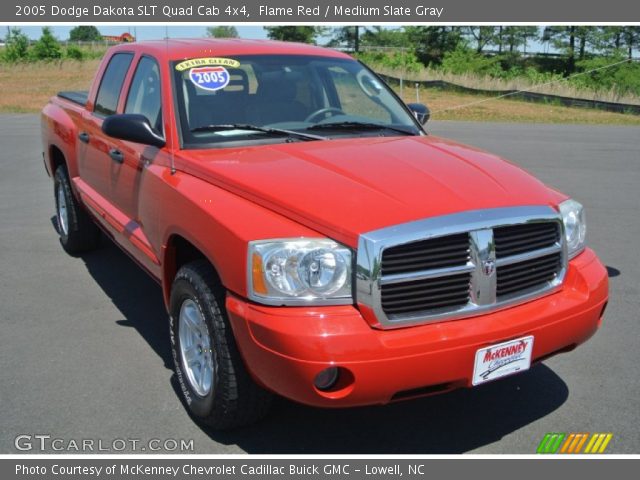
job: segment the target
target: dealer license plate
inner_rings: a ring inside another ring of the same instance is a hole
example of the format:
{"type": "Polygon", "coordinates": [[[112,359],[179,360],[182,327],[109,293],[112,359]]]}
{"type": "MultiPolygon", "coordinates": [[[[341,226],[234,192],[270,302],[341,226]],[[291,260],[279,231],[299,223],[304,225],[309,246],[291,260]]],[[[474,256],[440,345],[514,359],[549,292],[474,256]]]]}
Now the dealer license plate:
{"type": "Polygon", "coordinates": [[[534,336],[529,336],[479,349],[476,353],[472,383],[474,386],[506,376],[512,374],[528,370],[530,368],[534,336]]]}

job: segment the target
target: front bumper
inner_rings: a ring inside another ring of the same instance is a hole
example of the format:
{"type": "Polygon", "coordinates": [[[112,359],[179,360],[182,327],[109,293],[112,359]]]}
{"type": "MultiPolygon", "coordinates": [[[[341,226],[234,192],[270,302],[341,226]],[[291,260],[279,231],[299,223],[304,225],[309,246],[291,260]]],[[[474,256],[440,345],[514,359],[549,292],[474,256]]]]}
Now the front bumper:
{"type": "Polygon", "coordinates": [[[251,303],[229,294],[226,301],[227,312],[242,355],[250,372],[258,383],[287,398],[309,405],[325,407],[339,407],[389,403],[394,400],[441,392],[471,385],[475,353],[479,348],[528,335],[534,335],[533,362],[574,348],[592,336],[600,325],[602,314],[608,298],[608,279],[606,270],[593,252],[588,249],[571,261],[561,290],[539,299],[507,309],[466,319],[429,324],[394,330],[379,330],[371,327],[354,306],[316,307],[268,307],[251,303]],[[335,388],[327,393],[314,388],[314,377],[329,365],[342,367],[340,380],[335,388]]]}

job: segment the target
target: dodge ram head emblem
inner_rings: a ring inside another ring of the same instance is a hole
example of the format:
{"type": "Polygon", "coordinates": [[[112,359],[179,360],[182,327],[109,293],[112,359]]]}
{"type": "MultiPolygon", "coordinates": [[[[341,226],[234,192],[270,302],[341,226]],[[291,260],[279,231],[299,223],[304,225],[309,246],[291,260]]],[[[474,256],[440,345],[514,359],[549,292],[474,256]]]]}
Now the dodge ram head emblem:
{"type": "Polygon", "coordinates": [[[482,271],[485,276],[490,276],[494,273],[495,269],[495,261],[491,260],[483,260],[481,265],[482,267],[482,271]]]}

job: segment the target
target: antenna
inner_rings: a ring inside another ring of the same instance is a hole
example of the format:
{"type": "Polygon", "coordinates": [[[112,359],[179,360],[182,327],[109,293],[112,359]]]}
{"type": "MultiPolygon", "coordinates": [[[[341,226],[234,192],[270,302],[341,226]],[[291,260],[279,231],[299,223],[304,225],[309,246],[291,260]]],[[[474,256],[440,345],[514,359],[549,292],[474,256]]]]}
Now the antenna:
{"type": "MultiPolygon", "coordinates": [[[[175,149],[177,144],[176,140],[175,129],[170,128],[169,131],[172,132],[170,155],[170,170],[172,176],[176,173],[175,162],[175,149]]],[[[166,27],[165,46],[165,59],[168,63],[170,57],[169,54],[169,44],[168,27],[166,27]]],[[[174,102],[170,100],[168,103],[169,108],[167,114],[167,119],[176,119],[173,111],[174,107],[174,102]]],[[[175,83],[171,81],[171,77],[174,73],[170,65],[169,70],[169,85],[175,83]]],[[[171,95],[171,99],[173,98],[173,95],[171,95]]],[[[176,125],[177,127],[177,122],[174,122],[176,125]]]]}

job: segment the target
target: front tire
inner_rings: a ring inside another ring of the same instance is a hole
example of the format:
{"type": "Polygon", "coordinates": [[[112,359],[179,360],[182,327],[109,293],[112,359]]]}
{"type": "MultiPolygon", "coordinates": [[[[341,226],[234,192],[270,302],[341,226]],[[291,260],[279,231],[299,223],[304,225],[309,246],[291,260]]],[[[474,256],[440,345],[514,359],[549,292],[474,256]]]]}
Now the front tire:
{"type": "Polygon", "coordinates": [[[67,170],[65,166],[59,166],[56,170],[54,176],[54,191],[56,211],[56,216],[61,244],[67,253],[75,254],[95,249],[99,245],[100,233],[98,228],[86,212],[79,204],[72,192],[67,170]]]}
{"type": "Polygon", "coordinates": [[[256,385],[246,370],[239,352],[224,309],[224,290],[217,279],[214,270],[208,262],[201,260],[184,265],[178,272],[172,286],[170,301],[170,328],[172,355],[181,393],[191,413],[201,422],[218,430],[230,429],[254,423],[265,415],[270,407],[272,395],[256,385]]]}

